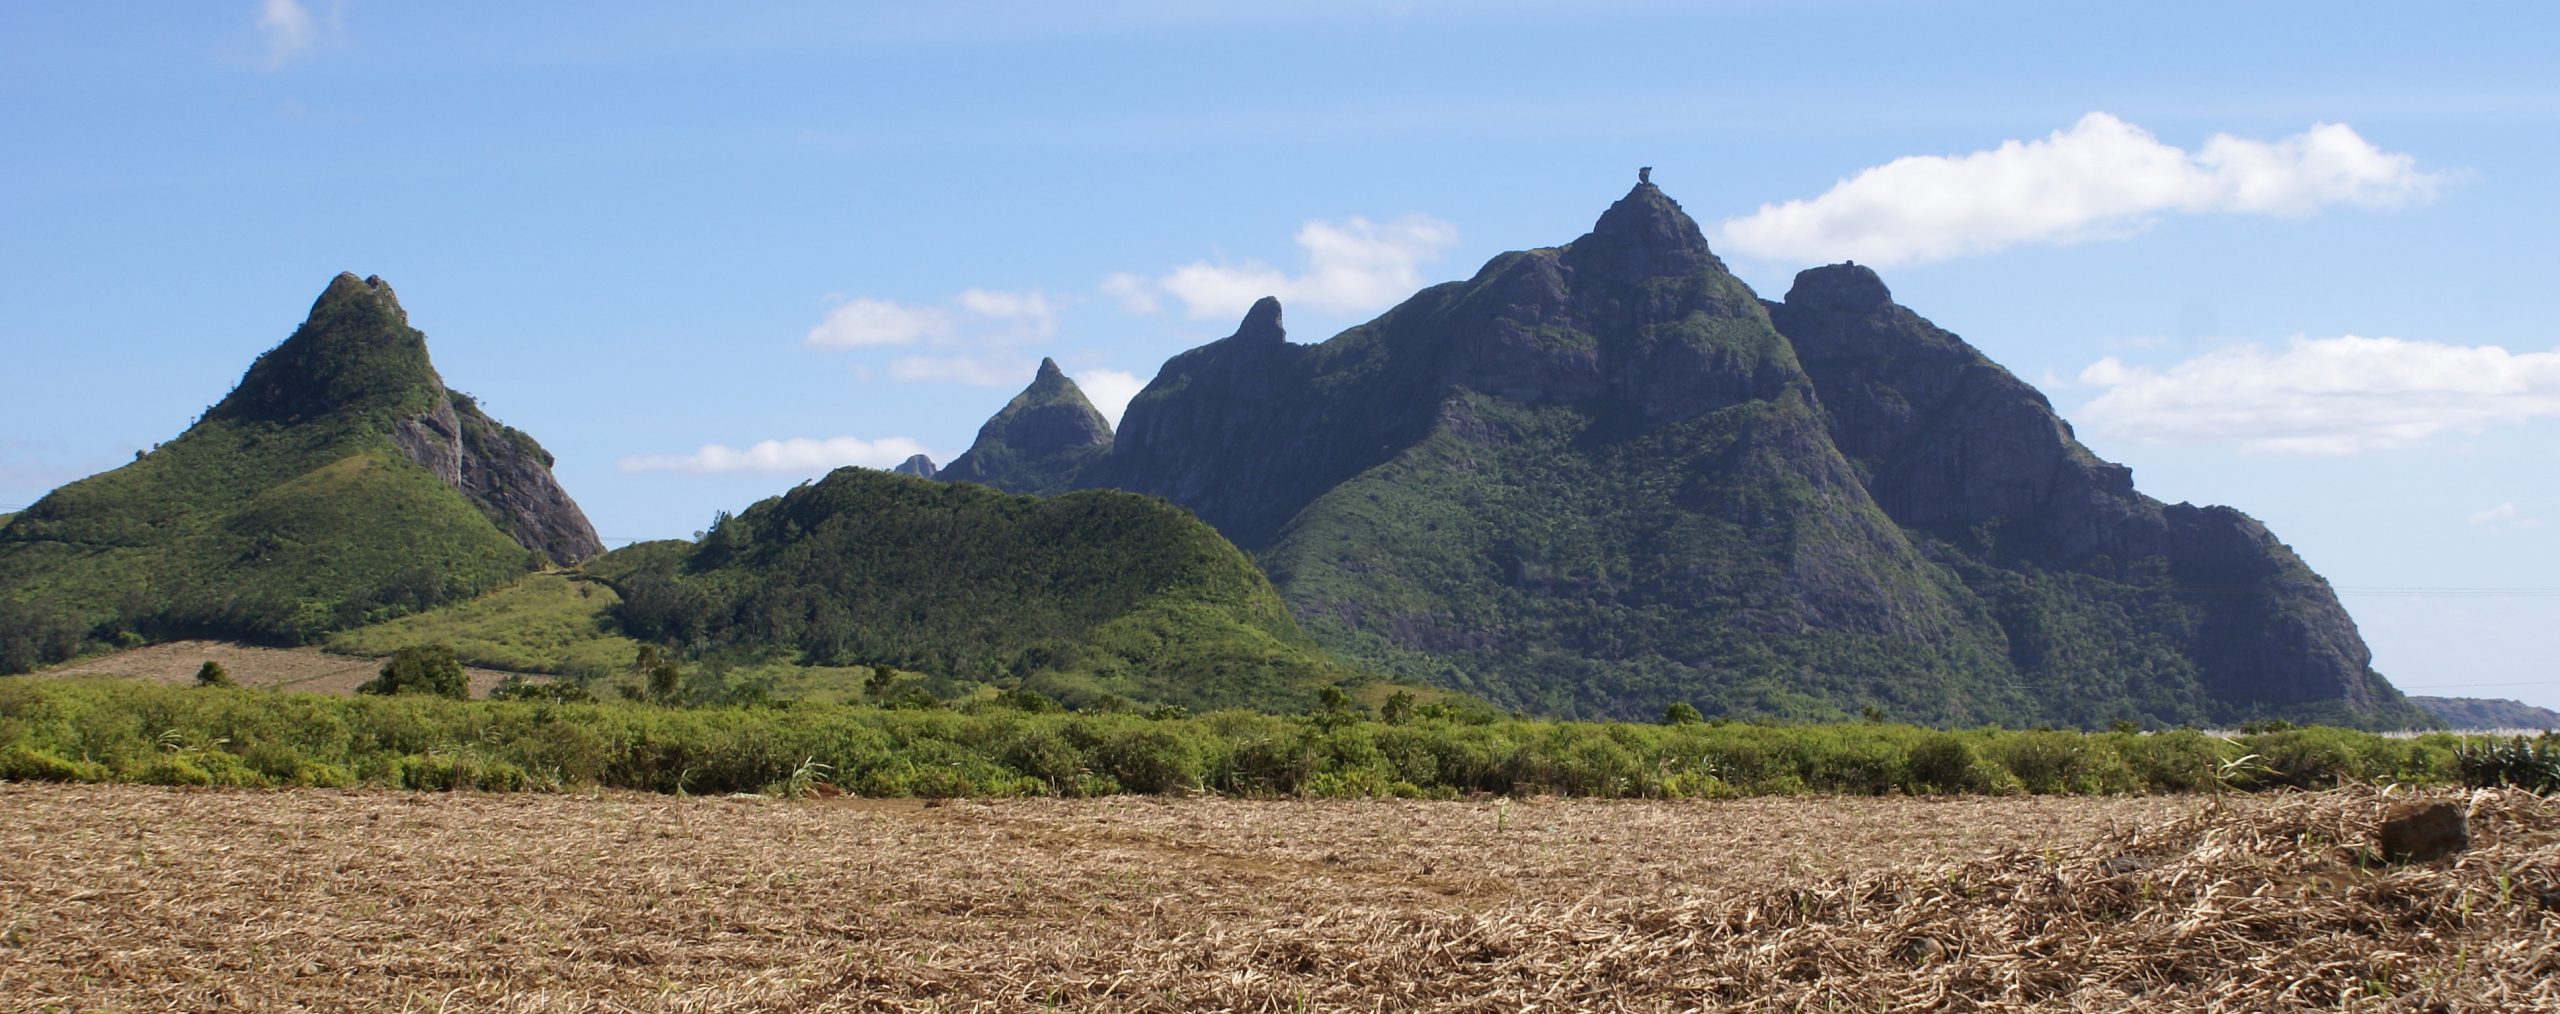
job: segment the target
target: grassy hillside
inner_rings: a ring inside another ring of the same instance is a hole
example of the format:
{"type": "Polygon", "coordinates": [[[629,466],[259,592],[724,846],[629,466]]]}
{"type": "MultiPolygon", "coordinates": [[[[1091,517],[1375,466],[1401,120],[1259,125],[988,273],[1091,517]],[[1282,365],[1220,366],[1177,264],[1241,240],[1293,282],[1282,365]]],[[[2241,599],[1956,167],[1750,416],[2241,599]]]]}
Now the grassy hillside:
{"type": "Polygon", "coordinates": [[[698,545],[645,544],[609,554],[590,569],[622,595],[614,615],[628,635],[702,656],[787,650],[803,666],[887,666],[962,680],[1022,682],[1073,703],[1107,695],[1194,707],[1294,708],[1345,673],[1307,640],[1252,562],[1205,525],[1163,501],[1099,490],[1043,499],[850,467],[717,522],[698,545]]]}
{"type": "Polygon", "coordinates": [[[384,656],[405,647],[445,645],[466,663],[513,671],[588,677],[622,673],[633,669],[641,643],[621,634],[612,614],[621,599],[606,583],[560,572],[529,575],[480,597],[425,612],[331,635],[325,643],[330,650],[355,655],[384,656]]]}
{"type": "Polygon", "coordinates": [[[342,629],[473,596],[545,563],[460,489],[463,464],[452,400],[428,362],[425,343],[385,283],[341,275],[322,293],[302,327],[252,364],[236,388],[185,433],[124,466],[59,488],[0,525],[0,672],[21,671],[92,647],[196,635],[299,644],[342,629]],[[441,476],[419,461],[454,470],[441,476]]]}

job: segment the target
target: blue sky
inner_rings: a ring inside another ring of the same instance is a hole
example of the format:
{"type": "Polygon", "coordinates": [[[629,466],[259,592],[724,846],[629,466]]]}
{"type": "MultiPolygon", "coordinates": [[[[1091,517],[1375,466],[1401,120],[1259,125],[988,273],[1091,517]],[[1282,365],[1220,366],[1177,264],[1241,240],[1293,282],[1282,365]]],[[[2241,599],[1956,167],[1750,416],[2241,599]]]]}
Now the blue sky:
{"type": "Polygon", "coordinates": [[[554,450],[561,478],[612,543],[677,535],[837,464],[949,457],[1051,355],[1103,402],[1126,398],[1169,354],[1227,333],[1251,297],[1277,291],[1298,341],[1320,340],[1425,283],[1465,277],[1496,252],[1570,241],[1649,164],[1745,280],[1774,299],[1796,269],[1849,256],[1878,266],[1898,298],[2043,388],[2089,443],[2161,499],[2232,504],[2264,520],[2338,587],[2395,683],[2560,706],[2560,480],[2560,336],[2543,304],[2560,274],[2560,74],[2548,52],[2560,18],[2543,5],[2145,4],[1694,3],[446,4],[250,0],[151,6],[0,3],[0,402],[0,510],[176,434],[291,328],[336,271],[383,275],[397,288],[447,380],[554,450]]]}

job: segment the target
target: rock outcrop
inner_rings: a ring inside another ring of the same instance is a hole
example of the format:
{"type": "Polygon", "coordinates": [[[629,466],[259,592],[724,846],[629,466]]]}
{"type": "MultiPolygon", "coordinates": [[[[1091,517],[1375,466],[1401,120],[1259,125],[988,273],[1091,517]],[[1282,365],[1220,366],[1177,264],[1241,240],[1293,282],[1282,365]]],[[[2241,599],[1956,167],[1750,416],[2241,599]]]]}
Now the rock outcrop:
{"type": "Polygon", "coordinates": [[[1072,489],[1084,469],[1110,451],[1114,437],[1109,423],[1052,359],[1043,358],[1033,382],[981,428],[971,448],[933,476],[942,480],[979,483],[1015,493],[1046,494],[1072,489]]]}
{"type": "Polygon", "coordinates": [[[914,454],[890,470],[894,473],[929,479],[935,478],[940,470],[926,454],[914,454]]]}

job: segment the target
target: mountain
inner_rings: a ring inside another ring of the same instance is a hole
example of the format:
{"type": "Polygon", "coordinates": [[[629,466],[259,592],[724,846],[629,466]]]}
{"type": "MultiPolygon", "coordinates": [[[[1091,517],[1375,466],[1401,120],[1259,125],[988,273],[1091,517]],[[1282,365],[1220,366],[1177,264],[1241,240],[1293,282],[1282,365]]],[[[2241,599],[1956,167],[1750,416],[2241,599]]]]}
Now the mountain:
{"type": "Polygon", "coordinates": [[[552,458],[530,436],[491,420],[470,397],[446,389],[392,289],[380,279],[343,274],[332,280],[295,333],[253,363],[236,388],[183,433],[125,466],[60,487],[0,526],[0,672],[66,657],[83,643],[201,635],[304,642],[328,631],[471,596],[539,566],[584,560],[602,550],[591,525],[551,475],[552,458]]]}
{"type": "Polygon", "coordinates": [[[885,665],[963,679],[1012,679],[1075,705],[1106,696],[1200,708],[1301,706],[1344,674],[1299,628],[1267,580],[1244,554],[1188,513],[1156,499],[1099,489],[1045,498],[848,467],[723,519],[696,544],[652,543],[618,550],[588,569],[611,580],[622,597],[615,619],[630,636],[705,652],[787,650],[810,665],[885,665]]]}
{"type": "Polygon", "coordinates": [[[936,477],[939,470],[929,456],[922,454],[914,454],[890,470],[894,473],[929,479],[936,477]]]}
{"type": "Polygon", "coordinates": [[[1257,557],[1312,636],[1361,664],[1547,714],[1647,719],[1684,700],[1709,713],[1833,718],[1868,708],[1923,722],[2226,724],[2264,715],[2386,726],[2433,724],[2368,667],[2365,646],[2328,587],[2260,524],[2229,508],[2161,504],[2134,491],[2129,471],[2090,455],[2042,396],[1955,337],[1896,304],[1872,270],[1845,264],[1804,272],[1784,301],[1766,302],[1730,273],[1677,202],[1642,182],[1569,245],[1498,255],[1469,280],[1427,288],[1376,319],[1314,346],[1287,342],[1277,301],[1257,303],[1233,335],[1174,357],[1132,402],[1106,450],[1046,461],[1038,488],[1104,486],[1154,494],[1189,508],[1257,557]]]}
{"type": "Polygon", "coordinates": [[[1044,494],[1067,491],[1085,468],[1109,453],[1114,438],[1110,425],[1052,359],[1043,358],[1033,382],[981,428],[972,447],[934,476],[947,481],[972,482],[1021,493],[1044,494]]]}
{"type": "Polygon", "coordinates": [[[2560,730],[2560,712],[2507,699],[2461,698],[2411,695],[2407,700],[2431,713],[2450,729],[2459,731],[2560,730]]]}

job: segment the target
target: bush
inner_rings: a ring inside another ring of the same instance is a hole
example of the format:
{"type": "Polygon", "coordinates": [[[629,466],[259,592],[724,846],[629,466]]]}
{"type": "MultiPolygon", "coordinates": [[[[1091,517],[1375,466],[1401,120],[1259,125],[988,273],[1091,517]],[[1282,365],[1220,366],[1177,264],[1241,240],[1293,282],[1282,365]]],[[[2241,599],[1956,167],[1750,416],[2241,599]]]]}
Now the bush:
{"type": "Polygon", "coordinates": [[[1904,768],[1904,788],[1915,793],[1959,793],[1984,791],[1991,787],[1990,780],[1981,768],[1981,759],[1964,739],[1952,733],[1936,732],[1924,735],[1907,750],[1904,768]]]}
{"type": "Polygon", "coordinates": [[[425,693],[456,700],[466,699],[468,695],[467,675],[450,647],[437,645],[402,648],[395,652],[380,670],[377,678],[357,687],[357,693],[388,696],[408,693],[425,693]]]}
{"type": "Polygon", "coordinates": [[[195,678],[195,685],[209,687],[231,687],[236,685],[225,668],[218,661],[206,660],[199,669],[195,678]]]}

